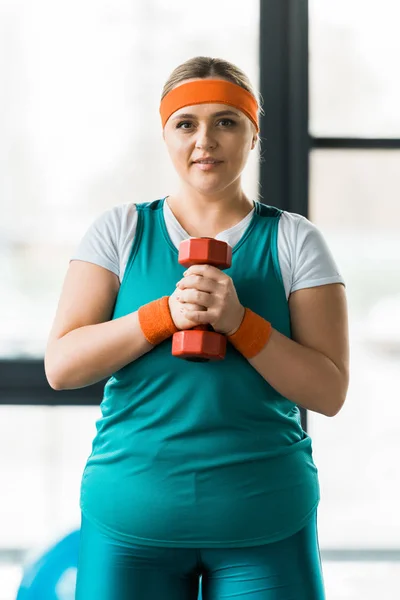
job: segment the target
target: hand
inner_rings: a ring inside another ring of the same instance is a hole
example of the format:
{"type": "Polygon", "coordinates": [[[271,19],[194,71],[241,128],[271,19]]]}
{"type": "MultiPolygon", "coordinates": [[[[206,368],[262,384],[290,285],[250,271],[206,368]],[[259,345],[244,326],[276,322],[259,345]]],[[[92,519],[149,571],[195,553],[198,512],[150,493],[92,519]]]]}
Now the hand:
{"type": "MultiPolygon", "coordinates": [[[[189,320],[186,316],[183,307],[182,303],[177,299],[178,292],[178,288],[176,288],[169,298],[168,302],[171,315],[173,321],[176,327],[180,330],[186,330],[194,327],[199,324],[194,321],[189,320]]],[[[186,307],[194,311],[206,311],[206,307],[196,304],[187,304],[186,307]]]]}
{"type": "Polygon", "coordinates": [[[210,324],[215,331],[227,335],[231,335],[237,331],[244,317],[245,309],[239,301],[235,287],[231,278],[221,270],[211,265],[193,265],[186,271],[183,278],[177,285],[177,300],[182,304],[185,317],[196,324],[210,324]],[[193,308],[193,304],[200,305],[204,309],[193,308]]]}

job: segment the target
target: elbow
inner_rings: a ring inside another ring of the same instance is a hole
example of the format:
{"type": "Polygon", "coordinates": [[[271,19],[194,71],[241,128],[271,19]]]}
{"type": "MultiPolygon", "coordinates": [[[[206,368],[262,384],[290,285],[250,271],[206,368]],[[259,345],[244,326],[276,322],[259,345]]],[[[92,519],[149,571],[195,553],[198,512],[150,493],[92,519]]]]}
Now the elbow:
{"type": "Polygon", "coordinates": [[[53,390],[58,391],[62,390],[64,388],[63,387],[60,382],[54,375],[49,375],[46,371],[46,378],[49,385],[53,390]]]}
{"type": "Polygon", "coordinates": [[[341,378],[340,385],[339,389],[337,389],[328,403],[327,408],[324,412],[325,416],[329,417],[333,417],[337,415],[341,410],[344,405],[346,398],[349,384],[349,380],[348,373],[341,378]]]}
{"type": "Polygon", "coordinates": [[[345,401],[337,403],[336,401],[336,403],[329,406],[329,409],[324,411],[324,415],[328,417],[333,417],[337,415],[340,411],[343,406],[344,402],[345,401]]]}
{"type": "Polygon", "coordinates": [[[63,389],[60,379],[60,375],[51,363],[48,356],[45,356],[44,365],[45,375],[48,383],[51,388],[56,391],[59,391],[63,389]]]}
{"type": "Polygon", "coordinates": [[[59,383],[49,379],[48,377],[47,380],[49,384],[49,385],[53,390],[58,391],[62,390],[63,388],[59,383]]]}

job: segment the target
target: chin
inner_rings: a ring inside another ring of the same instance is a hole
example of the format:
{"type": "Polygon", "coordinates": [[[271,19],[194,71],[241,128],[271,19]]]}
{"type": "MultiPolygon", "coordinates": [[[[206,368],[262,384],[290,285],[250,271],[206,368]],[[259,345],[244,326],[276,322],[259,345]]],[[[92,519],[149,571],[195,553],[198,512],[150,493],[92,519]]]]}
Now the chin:
{"type": "Polygon", "coordinates": [[[194,178],[190,178],[188,181],[189,185],[194,188],[198,191],[205,194],[207,193],[211,194],[222,191],[231,185],[232,181],[227,181],[226,179],[216,175],[207,174],[207,177],[194,178]]]}
{"type": "Polygon", "coordinates": [[[206,196],[209,195],[211,196],[224,190],[227,186],[226,185],[220,186],[222,185],[215,186],[217,185],[211,186],[203,186],[194,185],[190,186],[193,187],[197,192],[202,194],[206,196]]]}

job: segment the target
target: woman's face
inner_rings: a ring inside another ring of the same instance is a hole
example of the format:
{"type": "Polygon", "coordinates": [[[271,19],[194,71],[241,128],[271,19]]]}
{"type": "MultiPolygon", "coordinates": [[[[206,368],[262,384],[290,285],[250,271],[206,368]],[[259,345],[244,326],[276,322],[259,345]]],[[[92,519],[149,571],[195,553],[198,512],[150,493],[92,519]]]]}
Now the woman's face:
{"type": "MultiPolygon", "coordinates": [[[[176,171],[185,184],[206,195],[222,191],[238,179],[244,168],[250,151],[254,148],[257,138],[254,125],[239,109],[223,104],[211,103],[183,107],[172,114],[165,126],[163,135],[170,156],[176,171]],[[198,164],[197,160],[211,157],[216,163],[211,165],[198,164]]],[[[196,80],[191,79],[184,82],[196,80]]]]}

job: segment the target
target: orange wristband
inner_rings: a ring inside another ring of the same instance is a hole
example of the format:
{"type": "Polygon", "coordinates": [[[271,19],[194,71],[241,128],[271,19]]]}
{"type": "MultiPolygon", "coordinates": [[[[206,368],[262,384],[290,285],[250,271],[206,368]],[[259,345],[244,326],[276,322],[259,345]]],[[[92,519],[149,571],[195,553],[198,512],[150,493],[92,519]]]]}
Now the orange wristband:
{"type": "Polygon", "coordinates": [[[156,345],[167,339],[179,330],[176,327],[172,319],[168,302],[169,296],[165,296],[161,298],[148,303],[139,308],[138,313],[139,322],[144,335],[148,342],[153,345],[156,345]]]}
{"type": "Polygon", "coordinates": [[[271,323],[248,308],[246,308],[244,317],[238,330],[233,334],[227,337],[231,344],[246,358],[252,358],[258,354],[261,351],[268,341],[272,332],[272,327],[271,323]]]}

